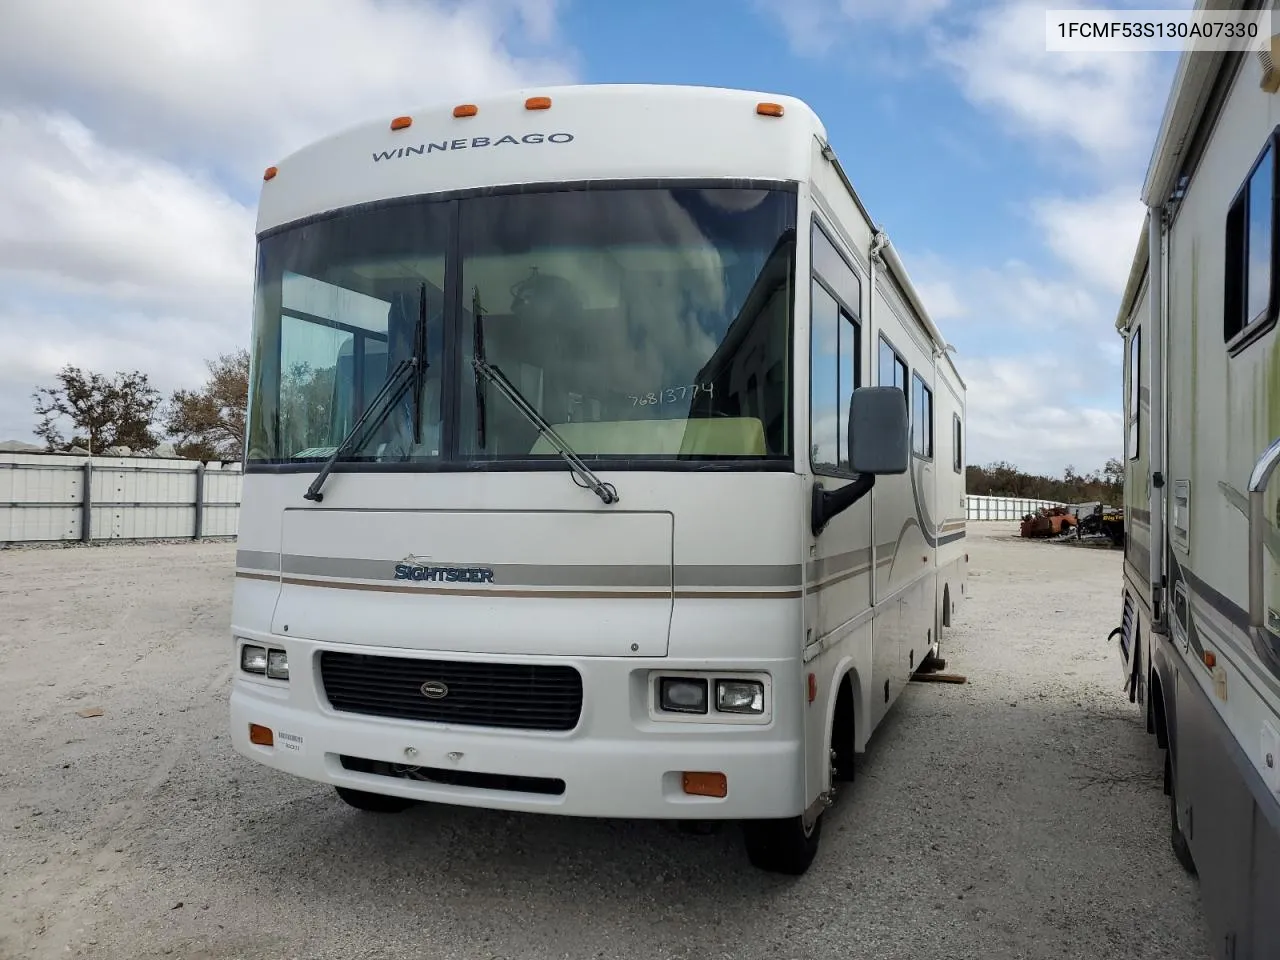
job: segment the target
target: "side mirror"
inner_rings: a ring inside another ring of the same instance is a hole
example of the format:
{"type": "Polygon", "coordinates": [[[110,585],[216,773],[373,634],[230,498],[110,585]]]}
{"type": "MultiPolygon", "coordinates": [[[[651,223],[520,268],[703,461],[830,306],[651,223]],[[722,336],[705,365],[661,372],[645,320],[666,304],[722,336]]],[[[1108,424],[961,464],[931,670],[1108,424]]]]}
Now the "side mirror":
{"type": "Polygon", "coordinates": [[[848,445],[851,469],[857,473],[867,475],[903,474],[908,470],[910,462],[910,444],[908,416],[905,393],[896,387],[878,386],[855,388],[850,401],[848,445]]]}
{"type": "Polygon", "coordinates": [[[906,397],[897,387],[880,386],[855,389],[850,400],[848,444],[851,469],[860,476],[836,490],[826,490],[817,481],[813,486],[810,523],[813,536],[818,536],[830,519],[847,509],[871,491],[878,475],[907,473],[911,457],[906,397]]]}

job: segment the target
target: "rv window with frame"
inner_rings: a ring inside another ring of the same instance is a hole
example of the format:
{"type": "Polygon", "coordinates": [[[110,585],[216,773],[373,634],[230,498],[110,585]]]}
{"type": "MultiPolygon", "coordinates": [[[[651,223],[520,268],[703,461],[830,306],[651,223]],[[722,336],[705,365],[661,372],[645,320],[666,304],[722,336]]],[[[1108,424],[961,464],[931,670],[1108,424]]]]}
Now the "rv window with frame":
{"type": "Polygon", "coordinates": [[[962,424],[960,418],[957,414],[953,414],[953,468],[956,473],[963,473],[962,441],[962,424]]]}
{"type": "Polygon", "coordinates": [[[810,409],[811,463],[815,472],[842,473],[851,471],[848,445],[848,415],[852,391],[861,384],[860,326],[856,318],[861,290],[859,279],[815,221],[812,233],[812,256],[814,275],[811,286],[811,324],[810,409]]]}
{"type": "Polygon", "coordinates": [[[1226,218],[1224,305],[1224,339],[1233,353],[1245,347],[1274,326],[1277,312],[1277,289],[1280,272],[1277,268],[1277,246],[1274,239],[1277,215],[1276,191],[1277,169],[1277,132],[1273,131],[1233,199],[1226,218]]]}
{"type": "Polygon", "coordinates": [[[912,377],[913,390],[912,401],[913,412],[911,421],[912,441],[912,449],[916,455],[926,459],[933,459],[933,423],[932,392],[917,372],[912,377]]]}
{"type": "Polygon", "coordinates": [[[1135,328],[1130,338],[1129,347],[1128,379],[1129,383],[1127,411],[1127,430],[1128,459],[1133,460],[1139,456],[1140,382],[1141,360],[1141,326],[1135,328]]]}
{"type": "Polygon", "coordinates": [[[906,383],[908,366],[885,336],[881,334],[879,344],[879,365],[878,384],[882,386],[896,386],[906,394],[906,383]]]}

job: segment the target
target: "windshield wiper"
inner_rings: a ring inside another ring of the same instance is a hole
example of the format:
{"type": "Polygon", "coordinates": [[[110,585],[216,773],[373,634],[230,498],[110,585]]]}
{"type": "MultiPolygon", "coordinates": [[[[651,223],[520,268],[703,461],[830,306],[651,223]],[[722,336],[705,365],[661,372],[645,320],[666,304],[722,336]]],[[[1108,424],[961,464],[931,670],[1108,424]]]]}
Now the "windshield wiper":
{"type": "MultiPolygon", "coordinates": [[[[507,398],[538,430],[558,451],[572,471],[576,482],[595,493],[606,504],[617,503],[620,498],[614,486],[601,480],[570,447],[541,414],[506,377],[499,368],[485,360],[483,331],[477,291],[473,299],[473,320],[475,327],[473,367],[485,379],[496,386],[507,398]]],[[[480,403],[478,410],[478,429],[483,430],[484,409],[482,399],[478,396],[480,403]]]]}
{"type": "Polygon", "coordinates": [[[429,364],[425,355],[426,307],[426,287],[423,283],[420,294],[419,315],[415,325],[412,354],[399,362],[373,400],[344,437],[325,463],[304,494],[304,498],[318,503],[324,499],[321,489],[334,466],[345,452],[356,444],[352,443],[358,436],[363,443],[369,432],[379,426],[388,413],[396,407],[406,387],[411,383],[416,387],[413,403],[413,432],[415,444],[421,442],[421,409],[422,379],[429,364]],[[414,373],[412,380],[404,375],[409,371],[414,373]]]}

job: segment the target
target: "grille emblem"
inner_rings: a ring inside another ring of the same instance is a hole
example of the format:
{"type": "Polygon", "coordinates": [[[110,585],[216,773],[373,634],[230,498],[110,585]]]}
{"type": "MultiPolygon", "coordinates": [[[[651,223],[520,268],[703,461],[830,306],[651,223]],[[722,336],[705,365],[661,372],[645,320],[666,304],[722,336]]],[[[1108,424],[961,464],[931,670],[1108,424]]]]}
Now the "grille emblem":
{"type": "Polygon", "coordinates": [[[420,692],[426,697],[430,699],[442,699],[448,695],[448,688],[446,684],[440,681],[434,680],[429,680],[420,685],[420,692]]]}

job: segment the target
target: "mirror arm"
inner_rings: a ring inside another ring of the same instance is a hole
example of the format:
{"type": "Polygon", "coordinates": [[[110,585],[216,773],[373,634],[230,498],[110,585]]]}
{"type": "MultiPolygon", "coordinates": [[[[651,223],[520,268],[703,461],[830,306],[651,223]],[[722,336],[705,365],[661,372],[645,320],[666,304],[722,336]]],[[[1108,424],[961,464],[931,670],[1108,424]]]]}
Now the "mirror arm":
{"type": "Polygon", "coordinates": [[[824,490],[820,484],[815,481],[812,492],[811,517],[811,529],[814,536],[818,536],[832,518],[850,507],[872,490],[876,478],[874,474],[860,474],[855,480],[834,491],[824,490]]]}

